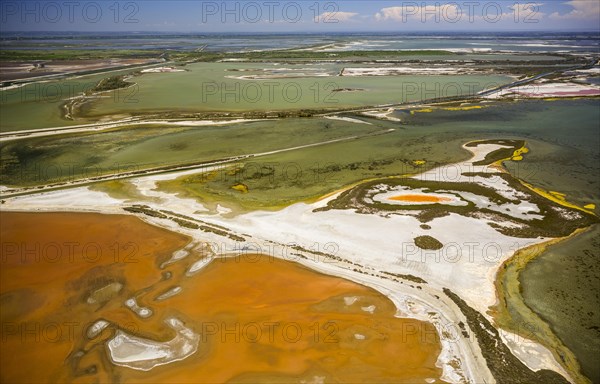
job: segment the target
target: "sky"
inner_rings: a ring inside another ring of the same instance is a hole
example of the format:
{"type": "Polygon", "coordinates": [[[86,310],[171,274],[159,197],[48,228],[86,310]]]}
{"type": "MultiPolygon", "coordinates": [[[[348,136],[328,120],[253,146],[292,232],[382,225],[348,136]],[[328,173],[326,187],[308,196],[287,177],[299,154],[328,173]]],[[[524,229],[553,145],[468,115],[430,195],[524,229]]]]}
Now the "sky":
{"type": "Polygon", "coordinates": [[[526,1],[506,0],[482,1],[460,0],[450,1],[342,0],[338,1],[318,0],[270,0],[170,1],[152,0],[124,1],[106,0],[89,1],[67,0],[20,1],[2,0],[0,4],[0,32],[21,31],[72,31],[95,32],[103,31],[126,32],[193,32],[197,33],[248,32],[405,32],[446,31],[477,32],[490,31],[600,31],[600,0],[540,0],[526,1]]]}

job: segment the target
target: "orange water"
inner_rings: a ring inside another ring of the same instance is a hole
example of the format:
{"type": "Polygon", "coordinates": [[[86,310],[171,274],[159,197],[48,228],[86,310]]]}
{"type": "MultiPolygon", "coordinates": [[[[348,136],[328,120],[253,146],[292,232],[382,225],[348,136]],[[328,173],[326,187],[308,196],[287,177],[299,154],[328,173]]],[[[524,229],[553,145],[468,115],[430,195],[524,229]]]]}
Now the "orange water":
{"type": "Polygon", "coordinates": [[[0,228],[3,243],[0,298],[3,328],[1,351],[1,382],[136,382],[159,383],[254,382],[296,382],[323,376],[326,382],[423,382],[427,378],[440,378],[441,370],[434,366],[441,347],[432,324],[409,319],[396,319],[394,303],[376,291],[347,280],[318,273],[293,263],[262,255],[253,255],[232,259],[217,259],[193,277],[186,277],[184,272],[199,255],[192,255],[161,271],[159,265],[190,240],[185,237],[150,225],[134,217],[92,214],[42,213],[1,213],[0,228]],[[113,365],[109,359],[105,344],[117,327],[141,337],[165,341],[175,336],[163,321],[169,317],[177,317],[201,337],[198,351],[184,360],[143,372],[113,365]],[[88,245],[87,253],[77,252],[61,261],[52,262],[51,243],[63,245],[69,242],[80,243],[76,250],[94,242],[103,253],[95,259],[88,245]],[[89,304],[85,299],[99,287],[115,281],[122,283],[124,288],[104,304],[89,304]],[[114,324],[99,338],[90,341],[84,335],[85,327],[101,317],[114,324]],[[132,296],[155,312],[151,319],[140,319],[123,305],[123,301],[132,296]],[[180,294],[164,301],[155,301],[156,295],[175,285],[184,288],[180,294]],[[122,245],[132,242],[136,246],[133,253],[121,251],[117,258],[112,250],[115,243],[122,245]],[[34,250],[24,257],[7,243],[34,250]],[[346,306],[346,297],[358,297],[355,303],[346,306]],[[168,271],[173,275],[165,280],[162,273],[168,271]],[[372,314],[361,308],[376,307],[372,314]]]}
{"type": "Polygon", "coordinates": [[[441,197],[430,195],[418,195],[415,194],[411,195],[401,195],[390,197],[389,200],[397,201],[410,202],[438,203],[442,203],[451,201],[451,199],[446,197],[441,197]]]}

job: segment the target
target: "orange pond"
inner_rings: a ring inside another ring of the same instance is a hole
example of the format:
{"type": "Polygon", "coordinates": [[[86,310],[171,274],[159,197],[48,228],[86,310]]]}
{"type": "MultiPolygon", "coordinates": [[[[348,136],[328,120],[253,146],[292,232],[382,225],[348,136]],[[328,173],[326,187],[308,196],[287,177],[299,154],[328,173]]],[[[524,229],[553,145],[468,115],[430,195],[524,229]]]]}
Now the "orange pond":
{"type": "Polygon", "coordinates": [[[0,364],[0,382],[73,382],[80,383],[103,382],[192,383],[234,382],[298,382],[322,378],[327,382],[423,382],[430,377],[439,381],[441,370],[434,366],[441,349],[435,329],[428,323],[394,317],[395,307],[386,297],[371,289],[343,279],[317,273],[295,263],[278,260],[264,255],[247,255],[239,258],[217,259],[193,276],[187,278],[185,270],[203,255],[197,252],[163,269],[159,267],[174,252],[189,243],[189,238],[150,225],[132,216],[64,213],[14,213],[0,212],[0,234],[2,240],[0,298],[2,333],[0,364]],[[198,351],[184,360],[143,371],[112,365],[105,345],[117,328],[140,337],[162,341],[171,340],[176,334],[163,323],[167,317],[176,317],[201,337],[198,351]],[[143,320],[122,304],[134,296],[139,305],[152,309],[154,315],[143,320]],[[100,336],[89,339],[84,331],[99,318],[112,323],[100,336]],[[175,286],[183,288],[178,295],[158,302],[155,297],[175,286]]]}
{"type": "Polygon", "coordinates": [[[450,202],[452,199],[446,197],[442,197],[431,195],[424,195],[409,194],[405,195],[401,195],[390,197],[389,200],[407,202],[413,202],[434,203],[441,203],[450,202]]]}

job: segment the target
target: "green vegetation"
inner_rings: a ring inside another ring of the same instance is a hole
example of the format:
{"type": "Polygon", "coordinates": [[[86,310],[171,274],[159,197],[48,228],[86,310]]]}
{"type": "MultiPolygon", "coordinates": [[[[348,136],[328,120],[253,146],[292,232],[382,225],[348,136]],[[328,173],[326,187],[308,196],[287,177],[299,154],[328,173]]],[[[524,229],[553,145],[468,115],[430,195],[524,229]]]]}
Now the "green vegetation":
{"type": "Polygon", "coordinates": [[[141,214],[152,217],[171,220],[176,223],[181,227],[189,229],[198,229],[210,233],[229,238],[232,240],[241,242],[246,240],[242,237],[231,233],[227,230],[221,229],[217,226],[196,223],[204,223],[199,220],[165,210],[159,212],[145,205],[134,205],[122,208],[126,211],[137,214],[141,214]]]}
{"type": "Polygon", "coordinates": [[[443,244],[438,240],[431,236],[426,235],[424,236],[419,236],[414,239],[415,244],[420,248],[426,250],[438,250],[442,248],[443,248],[443,244]]]}
{"type": "Polygon", "coordinates": [[[413,275],[407,274],[401,274],[391,273],[386,271],[382,271],[383,274],[410,281],[417,283],[423,284],[427,284],[427,281],[419,277],[413,275]]]}
{"type": "MultiPolygon", "coordinates": [[[[412,189],[423,189],[425,193],[451,193],[460,198],[460,192],[467,192],[488,198],[491,203],[500,205],[521,203],[519,199],[510,199],[502,195],[492,188],[475,183],[463,183],[438,181],[430,181],[407,178],[391,178],[374,180],[362,183],[343,193],[336,199],[329,202],[327,206],[317,210],[342,209],[353,209],[357,212],[366,214],[408,211],[418,211],[418,217],[423,223],[454,213],[469,217],[486,218],[490,220],[489,225],[499,232],[509,236],[525,238],[550,237],[559,237],[566,236],[578,229],[586,227],[599,221],[595,215],[576,209],[560,205],[533,192],[509,174],[501,173],[488,174],[484,173],[470,173],[471,176],[502,178],[509,186],[519,192],[519,196],[527,196],[526,200],[538,206],[540,211],[541,218],[522,219],[500,211],[493,210],[488,207],[477,207],[470,200],[466,205],[458,206],[442,205],[438,204],[406,205],[389,204],[372,200],[372,196],[381,190],[374,187],[383,185],[389,190],[400,186],[412,189]],[[511,226],[502,226],[502,222],[511,223],[511,226]]],[[[425,247],[433,244],[422,243],[425,247]]]]}
{"type": "Polygon", "coordinates": [[[187,228],[190,229],[198,229],[201,227],[200,226],[196,224],[189,221],[185,220],[175,217],[169,217],[169,219],[175,222],[181,227],[187,228]]]}
{"type": "Polygon", "coordinates": [[[242,53],[226,54],[226,56],[232,56],[237,58],[256,59],[339,59],[366,58],[370,59],[375,58],[387,58],[413,56],[455,56],[458,54],[442,50],[417,50],[413,51],[409,50],[369,50],[341,51],[330,52],[318,51],[279,50],[277,51],[247,52],[242,53]]]}
{"type": "MultiPolygon", "coordinates": [[[[397,129],[387,134],[334,143],[321,147],[314,147],[266,156],[259,159],[246,159],[227,169],[216,172],[207,172],[184,176],[174,180],[158,182],[159,188],[164,191],[198,199],[206,207],[215,212],[217,203],[231,209],[236,213],[258,209],[275,210],[300,201],[310,201],[338,189],[367,179],[406,174],[425,170],[445,163],[449,163],[468,158],[468,154],[460,146],[460,141],[449,138],[456,145],[446,145],[440,140],[443,136],[429,134],[420,130],[408,131],[397,129]],[[248,185],[248,193],[241,193],[230,188],[238,182],[248,185]],[[428,161],[426,166],[414,166],[412,159],[426,157],[428,161]]],[[[370,120],[385,128],[396,124],[380,121],[370,120]]]]}
{"type": "Polygon", "coordinates": [[[449,56],[456,56],[456,54],[451,52],[439,50],[415,51],[340,51],[334,52],[287,50],[279,50],[275,51],[239,52],[234,53],[189,51],[169,52],[167,57],[171,60],[181,62],[213,62],[221,60],[236,59],[241,59],[249,61],[255,61],[276,60],[280,61],[295,60],[337,60],[341,59],[348,60],[371,60],[372,58],[385,59],[400,59],[409,57],[415,59],[420,57],[449,56]]]}
{"type": "Polygon", "coordinates": [[[92,190],[106,193],[113,198],[125,201],[135,200],[136,201],[151,201],[156,199],[141,194],[134,185],[125,180],[119,179],[117,180],[113,180],[92,184],[88,187],[92,190]]]}
{"type": "Polygon", "coordinates": [[[101,59],[128,58],[157,58],[164,52],[156,50],[118,50],[108,49],[104,50],[100,49],[96,50],[52,50],[0,50],[0,61],[16,61],[61,60],[78,60],[101,59]]]}
{"type": "Polygon", "coordinates": [[[92,90],[92,92],[102,92],[114,90],[127,87],[132,85],[135,83],[125,81],[123,76],[113,76],[104,79],[99,82],[92,90]]]}
{"type": "Polygon", "coordinates": [[[77,60],[123,58],[158,58],[164,55],[170,60],[183,62],[196,61],[214,61],[232,58],[241,58],[250,60],[271,59],[307,59],[356,58],[422,56],[452,56],[456,54],[447,51],[437,50],[415,51],[351,51],[329,52],[302,51],[288,50],[230,53],[195,51],[171,51],[167,52],[160,50],[119,50],[109,49],[87,50],[83,49],[63,50],[58,49],[42,50],[1,50],[0,55],[0,61],[19,60],[77,60]]]}
{"type": "MultiPolygon", "coordinates": [[[[456,59],[474,60],[479,63],[486,63],[497,62],[505,65],[507,60],[512,55],[500,54],[479,54],[475,55],[452,52],[445,50],[371,50],[329,51],[288,49],[269,51],[235,52],[215,52],[199,50],[175,50],[141,49],[108,49],[42,49],[4,50],[0,51],[0,61],[74,60],[107,59],[164,58],[171,61],[184,63],[195,62],[212,62],[230,59],[242,59],[251,61],[274,60],[284,61],[289,60],[370,60],[374,58],[378,59],[401,60],[418,60],[419,58],[441,60],[448,58],[456,59]]],[[[529,67],[526,73],[537,74],[550,63],[554,63],[558,60],[563,64],[584,62],[584,59],[574,56],[553,54],[552,56],[544,55],[528,55],[532,57],[519,60],[527,63],[529,67]]]]}
{"type": "Polygon", "coordinates": [[[193,229],[199,229],[205,232],[212,233],[220,236],[229,238],[235,241],[242,242],[246,240],[245,238],[231,233],[228,229],[218,225],[212,224],[208,224],[200,220],[193,218],[189,216],[176,213],[171,211],[165,210],[161,210],[161,212],[170,215],[169,219],[170,219],[176,222],[181,226],[193,229]],[[199,225],[194,223],[199,223],[199,225]]]}
{"type": "Polygon", "coordinates": [[[489,165],[501,160],[511,158],[515,150],[521,148],[526,145],[524,140],[483,140],[481,141],[472,142],[465,145],[468,147],[474,147],[481,144],[492,144],[506,146],[510,146],[510,148],[501,148],[487,154],[483,160],[474,163],[472,164],[477,166],[484,165],[489,165]]]}
{"type": "Polygon", "coordinates": [[[567,380],[557,373],[553,371],[544,369],[537,371],[533,371],[523,364],[520,359],[514,356],[502,340],[497,329],[480,313],[471,307],[463,300],[449,289],[444,288],[444,292],[459,308],[466,318],[469,327],[475,335],[480,346],[481,351],[492,374],[498,383],[521,384],[541,383],[550,384],[568,384],[567,380]]]}
{"type": "Polygon", "coordinates": [[[123,208],[125,211],[133,213],[142,214],[152,217],[164,219],[168,218],[169,217],[161,213],[151,209],[150,207],[143,205],[134,205],[132,206],[123,208]]]}

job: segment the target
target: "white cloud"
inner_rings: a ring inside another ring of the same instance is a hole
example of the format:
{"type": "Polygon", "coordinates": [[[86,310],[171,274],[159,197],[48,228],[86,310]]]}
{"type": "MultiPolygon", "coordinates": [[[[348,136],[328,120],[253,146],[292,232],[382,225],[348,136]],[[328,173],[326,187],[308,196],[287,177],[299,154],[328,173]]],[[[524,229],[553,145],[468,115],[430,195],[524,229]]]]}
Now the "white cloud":
{"type": "Polygon", "coordinates": [[[544,17],[545,13],[539,12],[543,3],[515,3],[504,7],[498,3],[494,2],[480,4],[472,2],[470,6],[466,3],[461,4],[454,2],[445,4],[425,5],[420,6],[415,3],[399,6],[383,8],[374,15],[375,20],[380,21],[435,23],[456,24],[454,23],[481,24],[493,24],[501,21],[519,23],[536,23],[544,17]]]}
{"type": "Polygon", "coordinates": [[[516,23],[536,23],[541,21],[547,14],[539,11],[544,4],[545,3],[516,3],[513,5],[508,7],[512,12],[504,13],[502,17],[508,20],[511,19],[516,23]]]}
{"type": "Polygon", "coordinates": [[[337,11],[335,12],[325,12],[319,15],[318,19],[324,23],[334,23],[341,22],[354,21],[353,17],[358,15],[358,13],[350,12],[337,11]]]}
{"type": "Polygon", "coordinates": [[[557,12],[552,13],[548,18],[559,20],[598,20],[600,23],[600,1],[594,0],[572,0],[564,3],[574,8],[569,12],[564,14],[560,14],[557,12]]]}
{"type": "Polygon", "coordinates": [[[375,14],[375,19],[378,21],[394,21],[405,22],[410,20],[426,22],[427,21],[458,21],[462,16],[460,7],[456,3],[452,4],[442,4],[420,6],[412,4],[392,7],[383,8],[375,14]]]}
{"type": "Polygon", "coordinates": [[[511,14],[517,13],[517,15],[525,16],[529,15],[532,17],[535,15],[540,17],[546,14],[539,11],[544,4],[545,3],[535,3],[529,2],[527,3],[516,3],[508,7],[512,12],[511,14]]]}

